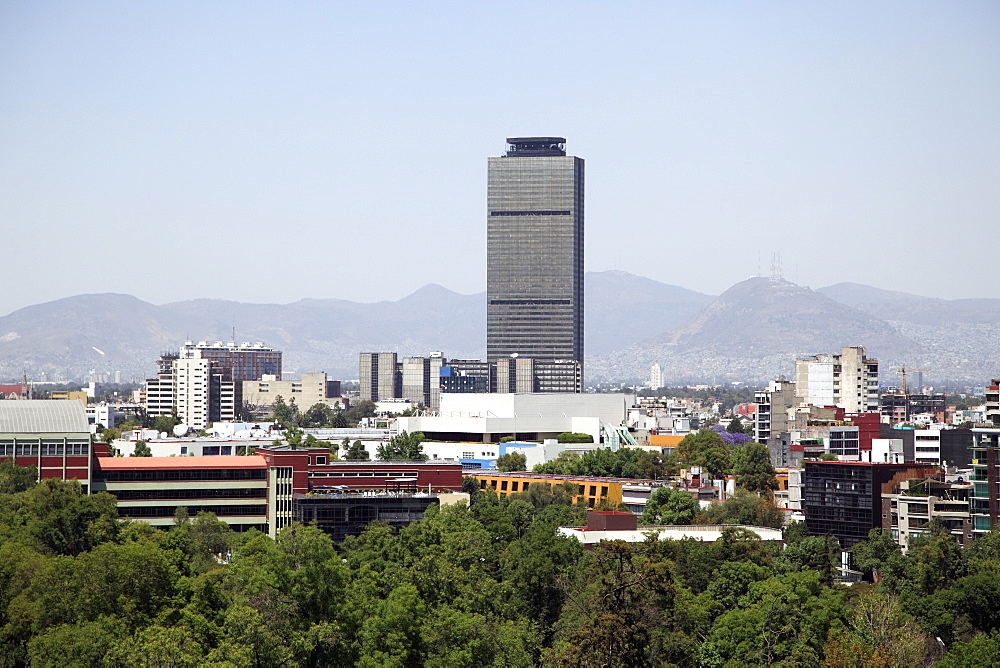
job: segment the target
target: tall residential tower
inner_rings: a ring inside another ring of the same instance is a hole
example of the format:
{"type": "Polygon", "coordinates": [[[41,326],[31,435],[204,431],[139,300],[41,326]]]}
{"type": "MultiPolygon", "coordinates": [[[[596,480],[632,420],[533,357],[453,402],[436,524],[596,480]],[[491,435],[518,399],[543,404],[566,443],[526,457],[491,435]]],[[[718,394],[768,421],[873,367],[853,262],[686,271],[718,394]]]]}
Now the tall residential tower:
{"type": "Polygon", "coordinates": [[[536,391],[582,391],[584,288],[584,160],[566,154],[564,137],[525,137],[507,139],[508,149],[503,157],[488,158],[487,304],[487,357],[490,362],[513,356],[526,357],[541,363],[561,363],[553,368],[565,369],[566,379],[538,375],[536,391]]]}

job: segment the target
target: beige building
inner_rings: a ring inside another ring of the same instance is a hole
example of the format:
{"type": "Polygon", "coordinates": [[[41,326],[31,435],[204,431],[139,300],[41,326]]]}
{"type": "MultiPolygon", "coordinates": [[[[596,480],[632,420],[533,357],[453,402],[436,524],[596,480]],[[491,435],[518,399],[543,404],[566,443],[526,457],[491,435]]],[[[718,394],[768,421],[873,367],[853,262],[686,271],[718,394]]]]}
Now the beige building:
{"type": "Polygon", "coordinates": [[[287,405],[293,400],[301,412],[318,403],[326,403],[332,405],[340,401],[339,392],[334,396],[328,396],[330,384],[326,372],[302,373],[298,380],[280,380],[277,376],[265,374],[259,381],[242,381],[242,394],[244,403],[254,406],[272,406],[279,395],[287,405]]]}
{"type": "Polygon", "coordinates": [[[879,400],[878,361],[866,357],[864,347],[844,347],[840,354],[823,354],[796,360],[795,392],[798,403],[819,406],[839,406],[848,413],[879,412],[879,400]]]}

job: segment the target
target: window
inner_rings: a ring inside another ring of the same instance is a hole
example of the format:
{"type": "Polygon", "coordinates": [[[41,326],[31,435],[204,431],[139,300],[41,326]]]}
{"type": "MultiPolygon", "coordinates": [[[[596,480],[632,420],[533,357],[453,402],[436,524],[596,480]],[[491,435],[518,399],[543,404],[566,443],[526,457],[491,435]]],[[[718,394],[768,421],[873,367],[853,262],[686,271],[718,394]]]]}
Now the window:
{"type": "Polygon", "coordinates": [[[317,456],[316,459],[316,464],[319,465],[325,465],[327,462],[327,457],[325,456],[317,456]]]}
{"type": "Polygon", "coordinates": [[[596,496],[597,489],[596,485],[591,485],[589,489],[589,496],[596,496]]]}
{"type": "Polygon", "coordinates": [[[603,497],[607,497],[608,495],[608,487],[606,486],[602,486],[601,489],[601,496],[603,497]]]}
{"type": "Polygon", "coordinates": [[[502,481],[501,482],[501,490],[505,490],[504,491],[508,489],[508,481],[504,480],[502,481]]]}
{"type": "Polygon", "coordinates": [[[518,481],[513,481],[512,484],[512,491],[516,492],[517,490],[518,492],[518,485],[519,485],[518,481]]]}

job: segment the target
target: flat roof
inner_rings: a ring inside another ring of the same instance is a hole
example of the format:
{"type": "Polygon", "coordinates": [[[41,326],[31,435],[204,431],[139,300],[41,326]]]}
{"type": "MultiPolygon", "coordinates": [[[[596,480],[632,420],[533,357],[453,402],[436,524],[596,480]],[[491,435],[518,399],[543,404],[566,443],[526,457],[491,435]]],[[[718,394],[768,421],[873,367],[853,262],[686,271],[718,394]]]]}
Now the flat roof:
{"type": "Polygon", "coordinates": [[[259,455],[247,456],[189,456],[167,457],[98,457],[98,465],[103,470],[127,470],[144,469],[148,470],[189,469],[258,469],[267,468],[267,464],[264,458],[259,455]]]}
{"type": "Polygon", "coordinates": [[[539,479],[555,481],[611,482],[627,484],[641,484],[660,483],[666,486],[667,480],[659,480],[622,478],[577,476],[535,473],[527,471],[515,472],[503,472],[492,470],[472,469],[467,471],[467,475],[474,477],[478,476],[508,478],[522,478],[539,479]]]}
{"type": "Polygon", "coordinates": [[[566,143],[566,139],[562,137],[509,137],[505,139],[509,144],[531,143],[566,143]]]}

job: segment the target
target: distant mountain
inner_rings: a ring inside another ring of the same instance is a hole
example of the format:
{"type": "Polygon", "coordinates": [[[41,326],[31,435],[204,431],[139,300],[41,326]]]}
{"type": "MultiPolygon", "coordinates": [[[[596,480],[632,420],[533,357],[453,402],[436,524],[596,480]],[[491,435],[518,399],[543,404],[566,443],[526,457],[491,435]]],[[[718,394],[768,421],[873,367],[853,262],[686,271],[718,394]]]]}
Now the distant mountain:
{"type": "MultiPolygon", "coordinates": [[[[634,380],[648,377],[650,364],[659,363],[670,383],[766,379],[791,372],[796,356],[838,351],[842,346],[861,345],[882,362],[883,380],[891,383],[896,365],[931,368],[925,379],[983,381],[1000,373],[1000,300],[937,300],[854,284],[841,284],[815,291],[784,281],[756,278],[738,283],[717,298],[619,271],[587,273],[585,323],[587,380],[634,380]]],[[[188,340],[232,340],[260,341],[284,351],[286,372],[325,371],[340,379],[356,378],[359,351],[395,351],[404,356],[440,351],[449,357],[482,358],[485,354],[485,294],[464,295],[430,284],[397,301],[359,303],[341,299],[305,299],[287,304],[249,304],[220,300],[199,299],[156,306],[122,294],[81,295],[21,309],[0,318],[0,380],[19,380],[23,368],[32,379],[45,372],[50,379],[80,379],[92,370],[110,374],[120,370],[123,379],[141,379],[154,373],[156,357],[188,340]]]]}
{"type": "Polygon", "coordinates": [[[863,345],[872,350],[895,354],[914,349],[915,343],[904,338],[887,323],[845,306],[819,293],[783,280],[756,277],[738,283],[722,294],[697,316],[679,328],[651,340],[649,344],[665,346],[684,353],[701,352],[717,355],[752,355],[790,350],[796,354],[813,354],[842,346],[863,345]]]}
{"type": "Polygon", "coordinates": [[[924,377],[944,381],[963,380],[979,382],[1000,367],[1000,339],[997,332],[1000,315],[993,320],[993,325],[958,323],[930,326],[878,317],[880,312],[913,311],[923,298],[877,290],[866,286],[830,288],[831,296],[781,280],[754,277],[733,286],[685,324],[624,349],[588,361],[589,379],[640,379],[648,376],[650,364],[659,363],[668,382],[763,381],[781,374],[791,375],[796,357],[838,351],[845,346],[862,346],[882,363],[882,381],[890,385],[894,380],[892,370],[903,364],[934,369],[924,377]],[[833,294],[845,301],[853,299],[861,305],[872,304],[870,312],[833,299],[833,294]],[[885,299],[880,308],[874,297],[885,299]],[[950,335],[961,331],[965,336],[950,335]]]}
{"type": "Polygon", "coordinates": [[[590,272],[585,277],[585,351],[588,356],[607,354],[644,339],[653,334],[671,329],[685,322],[713,301],[712,296],[620,271],[590,272]]]}
{"type": "MultiPolygon", "coordinates": [[[[339,378],[356,378],[359,351],[395,351],[403,355],[423,355],[438,350],[453,358],[483,358],[485,354],[485,294],[462,295],[437,285],[427,285],[399,301],[359,303],[341,299],[305,299],[288,304],[248,304],[225,300],[199,299],[156,306],[130,296],[111,294],[81,295],[22,309],[0,319],[0,378],[18,379],[25,368],[33,379],[45,372],[50,378],[81,378],[92,370],[102,373],[121,371],[123,378],[143,378],[155,372],[155,360],[164,351],[176,349],[184,340],[232,340],[261,341],[284,352],[284,369],[290,373],[324,370],[339,378]]],[[[586,349],[606,353],[682,323],[713,299],[709,296],[622,272],[601,272],[586,274],[586,349]]]]}
{"type": "Polygon", "coordinates": [[[908,322],[920,325],[943,326],[959,323],[964,324],[986,324],[1000,322],[1000,299],[968,299],[946,300],[919,296],[901,292],[889,291],[861,284],[851,283],[840,283],[817,290],[835,301],[886,320],[908,322]]]}

